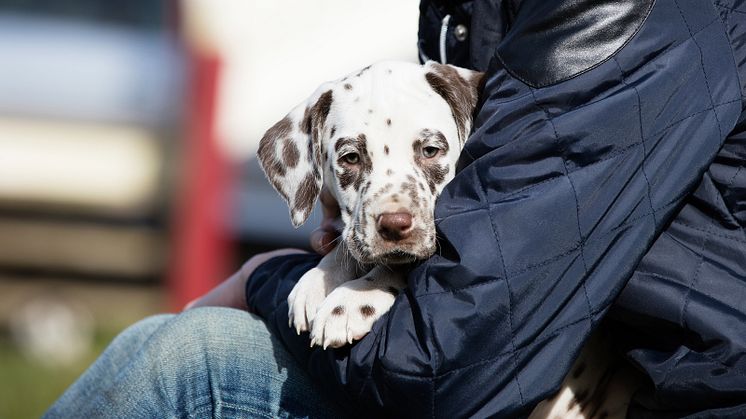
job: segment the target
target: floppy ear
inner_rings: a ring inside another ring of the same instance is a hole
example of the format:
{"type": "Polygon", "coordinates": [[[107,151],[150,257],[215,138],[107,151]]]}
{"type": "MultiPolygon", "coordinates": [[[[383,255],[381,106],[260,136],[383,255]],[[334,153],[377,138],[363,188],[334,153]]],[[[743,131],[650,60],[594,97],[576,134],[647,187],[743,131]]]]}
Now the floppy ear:
{"type": "Polygon", "coordinates": [[[424,66],[426,70],[425,78],[433,90],[437,93],[446,101],[450,108],[458,129],[460,142],[462,146],[471,131],[473,115],[482,86],[483,77],[484,73],[449,65],[440,64],[429,60],[424,66]]]}
{"type": "Polygon", "coordinates": [[[326,120],[333,101],[331,86],[327,83],[318,89],[309,99],[297,106],[286,116],[269,129],[260,141],[257,156],[266,175],[273,186],[288,204],[293,225],[297,227],[306,221],[319,195],[322,184],[322,159],[321,138],[326,120]]]}

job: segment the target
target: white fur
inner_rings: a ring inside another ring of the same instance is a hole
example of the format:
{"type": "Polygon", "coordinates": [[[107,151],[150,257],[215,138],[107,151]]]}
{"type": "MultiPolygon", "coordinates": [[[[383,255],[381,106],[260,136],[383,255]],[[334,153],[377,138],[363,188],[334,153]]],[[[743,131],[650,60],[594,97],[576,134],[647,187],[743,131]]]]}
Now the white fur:
{"type": "Polygon", "coordinates": [[[402,273],[399,269],[393,270],[378,265],[363,277],[343,283],[329,294],[318,309],[311,334],[311,345],[320,345],[325,349],[329,347],[339,347],[360,339],[370,331],[374,322],[392,306],[395,298],[392,293],[385,291],[388,286],[400,290],[404,282],[402,273]],[[373,314],[367,316],[363,314],[364,308],[373,309],[373,314]],[[343,314],[333,314],[334,310],[339,307],[344,307],[343,314]]]}

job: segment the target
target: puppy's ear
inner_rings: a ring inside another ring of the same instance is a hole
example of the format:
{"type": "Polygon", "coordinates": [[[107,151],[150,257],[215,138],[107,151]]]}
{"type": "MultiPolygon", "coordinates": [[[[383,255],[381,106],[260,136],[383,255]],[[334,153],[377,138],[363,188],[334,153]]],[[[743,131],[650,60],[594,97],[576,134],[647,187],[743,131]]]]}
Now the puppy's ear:
{"type": "Polygon", "coordinates": [[[462,145],[471,131],[473,113],[477,104],[479,93],[482,87],[483,73],[449,65],[440,64],[429,60],[424,66],[426,71],[425,77],[431,88],[443,98],[450,107],[459,132],[459,139],[462,145]]]}
{"type": "Polygon", "coordinates": [[[297,106],[286,116],[269,129],[260,141],[257,156],[266,175],[273,186],[288,204],[293,225],[297,227],[306,221],[319,195],[322,184],[322,149],[321,140],[326,120],[333,102],[332,86],[328,83],[319,88],[309,99],[297,106]]]}

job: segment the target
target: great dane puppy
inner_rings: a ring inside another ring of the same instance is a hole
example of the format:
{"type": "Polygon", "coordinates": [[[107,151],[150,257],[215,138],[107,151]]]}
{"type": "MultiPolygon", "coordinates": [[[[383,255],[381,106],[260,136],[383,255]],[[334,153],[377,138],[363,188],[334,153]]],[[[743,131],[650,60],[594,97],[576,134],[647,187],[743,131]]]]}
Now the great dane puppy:
{"type": "MultiPolygon", "coordinates": [[[[405,285],[406,264],[431,256],[437,247],[433,214],[435,200],[447,182],[453,177],[458,156],[470,131],[483,73],[433,62],[422,65],[397,62],[380,62],[335,81],[324,83],[306,100],[268,130],[261,140],[257,154],[262,167],[273,186],[289,205],[292,222],[297,227],[306,221],[324,185],[339,202],[344,229],[336,249],[301,278],[288,297],[289,323],[299,333],[309,330],[312,346],[340,347],[361,338],[369,332],[374,322],[391,307],[396,296],[405,285]]],[[[625,413],[629,394],[620,391],[615,398],[602,397],[607,385],[597,386],[610,364],[605,356],[593,357],[595,345],[586,348],[556,396],[538,406],[532,417],[610,417],[625,413]]]]}

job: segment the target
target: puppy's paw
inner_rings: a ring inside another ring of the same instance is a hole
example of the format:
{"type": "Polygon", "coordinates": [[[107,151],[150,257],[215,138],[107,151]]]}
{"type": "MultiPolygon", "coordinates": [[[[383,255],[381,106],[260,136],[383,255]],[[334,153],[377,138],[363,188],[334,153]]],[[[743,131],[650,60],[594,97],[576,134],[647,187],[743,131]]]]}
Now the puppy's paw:
{"type": "Polygon", "coordinates": [[[370,331],[374,322],[382,315],[389,310],[395,299],[395,294],[387,288],[382,288],[376,284],[363,278],[345,283],[337,288],[328,295],[319,308],[313,321],[311,335],[311,345],[318,345],[324,348],[331,347],[336,348],[360,339],[370,331]]]}
{"type": "Polygon", "coordinates": [[[292,290],[288,297],[289,315],[289,326],[294,328],[298,334],[311,330],[311,325],[315,315],[327,295],[333,287],[326,278],[327,274],[321,269],[317,268],[313,268],[304,274],[292,290]]]}

